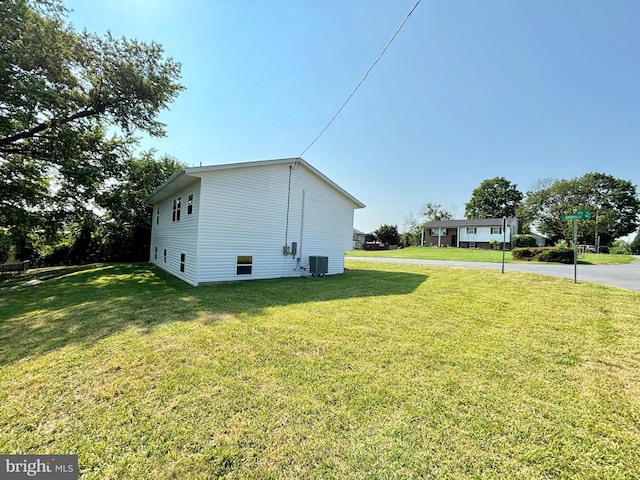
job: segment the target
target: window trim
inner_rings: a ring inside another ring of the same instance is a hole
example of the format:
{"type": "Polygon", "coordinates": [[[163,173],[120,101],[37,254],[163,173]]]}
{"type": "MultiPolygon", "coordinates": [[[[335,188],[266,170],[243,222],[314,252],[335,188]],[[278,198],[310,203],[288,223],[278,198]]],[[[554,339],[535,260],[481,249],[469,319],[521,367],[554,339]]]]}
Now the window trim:
{"type": "Polygon", "coordinates": [[[253,255],[236,255],[236,276],[252,275],[253,263],[253,255]]]}
{"type": "Polygon", "coordinates": [[[172,221],[176,222],[180,221],[181,213],[181,197],[178,197],[173,200],[172,221]]]}

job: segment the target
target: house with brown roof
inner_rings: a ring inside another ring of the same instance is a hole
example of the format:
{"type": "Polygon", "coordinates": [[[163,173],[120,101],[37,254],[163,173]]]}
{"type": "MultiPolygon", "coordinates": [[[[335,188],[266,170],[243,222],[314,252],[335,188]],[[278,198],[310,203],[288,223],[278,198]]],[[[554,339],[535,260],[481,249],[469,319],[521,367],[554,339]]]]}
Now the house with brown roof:
{"type": "Polygon", "coordinates": [[[517,218],[492,218],[488,219],[435,220],[424,224],[424,241],[423,246],[432,246],[470,248],[482,248],[489,249],[493,240],[501,244],[505,242],[507,250],[511,248],[511,236],[521,233],[521,225],[517,218]]]}

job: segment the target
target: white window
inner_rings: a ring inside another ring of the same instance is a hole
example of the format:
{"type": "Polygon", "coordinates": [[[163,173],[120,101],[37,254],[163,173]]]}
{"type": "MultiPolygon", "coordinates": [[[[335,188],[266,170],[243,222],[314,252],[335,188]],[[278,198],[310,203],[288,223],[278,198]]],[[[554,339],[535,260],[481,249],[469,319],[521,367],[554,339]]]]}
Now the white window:
{"type": "Polygon", "coordinates": [[[190,215],[192,214],[193,210],[193,194],[190,194],[188,197],[187,210],[187,214],[190,215]]]}
{"type": "Polygon", "coordinates": [[[477,234],[477,227],[467,227],[466,232],[468,234],[477,234]]]}
{"type": "Polygon", "coordinates": [[[446,236],[447,234],[447,229],[445,228],[434,228],[432,229],[431,230],[431,236],[446,236]]]}
{"type": "Polygon", "coordinates": [[[177,222],[175,221],[180,221],[181,205],[181,197],[179,197],[175,199],[174,198],[173,202],[172,221],[177,222]]]}
{"type": "Polygon", "coordinates": [[[476,248],[476,242],[469,242],[469,248],[476,248]]]}
{"type": "Polygon", "coordinates": [[[236,269],[236,275],[252,275],[252,256],[237,256],[236,269]]]}
{"type": "Polygon", "coordinates": [[[491,234],[501,234],[502,232],[502,227],[491,227],[491,234]]]}

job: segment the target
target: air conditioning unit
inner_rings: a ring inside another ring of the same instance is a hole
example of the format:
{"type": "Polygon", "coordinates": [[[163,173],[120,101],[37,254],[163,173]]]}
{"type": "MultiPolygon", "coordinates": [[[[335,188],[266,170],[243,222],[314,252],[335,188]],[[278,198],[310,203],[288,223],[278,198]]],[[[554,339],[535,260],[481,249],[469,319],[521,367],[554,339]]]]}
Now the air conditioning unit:
{"type": "Polygon", "coordinates": [[[310,272],[312,276],[323,276],[328,273],[328,257],[324,256],[310,256],[309,258],[310,272]]]}

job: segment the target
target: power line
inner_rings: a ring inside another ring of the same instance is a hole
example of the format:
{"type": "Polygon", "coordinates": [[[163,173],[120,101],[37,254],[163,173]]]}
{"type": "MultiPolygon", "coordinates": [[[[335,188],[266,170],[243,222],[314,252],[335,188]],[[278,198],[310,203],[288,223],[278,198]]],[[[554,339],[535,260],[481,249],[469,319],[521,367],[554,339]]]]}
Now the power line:
{"type": "Polygon", "coordinates": [[[388,48],[402,29],[408,19],[417,7],[421,0],[418,0],[406,16],[392,37],[367,71],[364,76],[351,93],[342,105],[328,123],[309,145],[298,157],[302,157],[316,142],[324,133],[341,112],[367,78],[369,74],[385,53],[388,48]]]}

